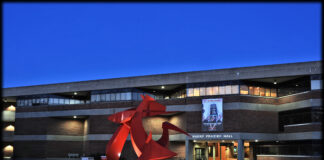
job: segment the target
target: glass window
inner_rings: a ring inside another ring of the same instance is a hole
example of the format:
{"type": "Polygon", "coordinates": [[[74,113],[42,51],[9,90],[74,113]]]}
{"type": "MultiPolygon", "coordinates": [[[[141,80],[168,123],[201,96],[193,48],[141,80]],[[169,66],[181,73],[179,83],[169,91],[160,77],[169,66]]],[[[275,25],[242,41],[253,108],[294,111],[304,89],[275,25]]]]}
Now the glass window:
{"type": "Polygon", "coordinates": [[[126,100],[126,93],[124,92],[125,93],[121,93],[121,100],[126,100]]]}
{"type": "Polygon", "coordinates": [[[58,98],[54,98],[53,100],[53,104],[58,104],[58,98]]]}
{"type": "Polygon", "coordinates": [[[121,99],[121,93],[116,93],[116,101],[120,101],[121,99]]]}
{"type": "Polygon", "coordinates": [[[59,104],[64,104],[64,99],[59,99],[59,104]]]}
{"type": "Polygon", "coordinates": [[[206,90],[206,95],[214,95],[213,90],[213,88],[211,87],[207,87],[206,90]]]}
{"type": "Polygon", "coordinates": [[[116,94],[115,93],[111,93],[111,101],[116,101],[116,94]]]}
{"type": "Polygon", "coordinates": [[[32,106],[32,99],[29,99],[28,102],[28,106],[32,106]]]}
{"type": "Polygon", "coordinates": [[[232,92],[232,94],[239,94],[239,86],[237,85],[233,85],[231,86],[232,92]]]}
{"type": "Polygon", "coordinates": [[[64,104],[69,104],[70,100],[69,99],[65,99],[64,102],[64,104]]]}
{"type": "Polygon", "coordinates": [[[49,98],[49,104],[53,104],[54,103],[54,99],[53,98],[49,98]]]}
{"type": "Polygon", "coordinates": [[[75,100],[75,104],[80,104],[80,100],[75,100]]]}
{"type": "Polygon", "coordinates": [[[276,89],[271,89],[271,97],[276,97],[277,96],[276,91],[276,89]]]}
{"type": "Polygon", "coordinates": [[[249,95],[254,95],[254,87],[253,86],[249,86],[249,95]]]}
{"type": "Polygon", "coordinates": [[[94,101],[99,102],[100,100],[100,95],[98,94],[96,95],[95,96],[95,97],[96,100],[94,101]]]}
{"type": "Polygon", "coordinates": [[[44,98],[41,98],[40,101],[41,104],[44,104],[44,98]]]}
{"type": "MultiPolygon", "coordinates": [[[[38,103],[40,103],[40,99],[38,98],[36,99],[36,103],[40,104],[38,103]]],[[[32,103],[32,102],[31,101],[31,103],[32,103]]]]}
{"type": "Polygon", "coordinates": [[[218,86],[214,86],[213,89],[213,94],[215,95],[219,95],[219,87],[218,86]]]}
{"type": "Polygon", "coordinates": [[[265,96],[265,88],[260,88],[260,96],[265,96]]]}
{"type": "Polygon", "coordinates": [[[200,96],[205,96],[206,94],[206,88],[205,87],[201,87],[199,90],[200,94],[199,92],[200,96]]]}
{"type": "Polygon", "coordinates": [[[106,97],[105,94],[100,94],[100,101],[106,101],[106,97]]]}
{"type": "Polygon", "coordinates": [[[70,99],[70,104],[75,104],[75,100],[74,99],[70,99]]]}
{"type": "Polygon", "coordinates": [[[199,96],[199,88],[194,88],[194,96],[199,96]]]}
{"type": "Polygon", "coordinates": [[[138,100],[137,97],[137,93],[136,92],[132,92],[132,100],[138,100]]]}
{"type": "Polygon", "coordinates": [[[91,95],[91,102],[94,102],[95,100],[95,95],[91,95]]]}
{"type": "Polygon", "coordinates": [[[219,93],[220,95],[224,95],[225,93],[225,86],[219,86],[219,93]]]}
{"type": "Polygon", "coordinates": [[[260,87],[254,87],[254,94],[253,95],[259,96],[259,91],[260,87]]]}
{"type": "Polygon", "coordinates": [[[240,85],[240,94],[247,95],[248,93],[248,86],[246,85],[240,85]]]}
{"type": "Polygon", "coordinates": [[[225,94],[231,94],[231,85],[226,85],[225,88],[225,94]]]}
{"type": "Polygon", "coordinates": [[[131,94],[132,96],[131,92],[127,92],[126,95],[126,100],[131,100],[132,99],[131,94]]]}
{"type": "Polygon", "coordinates": [[[187,96],[190,97],[194,96],[194,89],[192,88],[187,88],[187,96]]]}
{"type": "Polygon", "coordinates": [[[269,97],[270,97],[270,89],[268,88],[264,89],[266,90],[266,96],[269,97]]]}
{"type": "Polygon", "coordinates": [[[36,103],[36,99],[32,99],[32,103],[36,103]]]}
{"type": "Polygon", "coordinates": [[[105,94],[106,99],[105,97],[106,101],[110,101],[111,99],[110,98],[110,94],[109,93],[105,94]]]}

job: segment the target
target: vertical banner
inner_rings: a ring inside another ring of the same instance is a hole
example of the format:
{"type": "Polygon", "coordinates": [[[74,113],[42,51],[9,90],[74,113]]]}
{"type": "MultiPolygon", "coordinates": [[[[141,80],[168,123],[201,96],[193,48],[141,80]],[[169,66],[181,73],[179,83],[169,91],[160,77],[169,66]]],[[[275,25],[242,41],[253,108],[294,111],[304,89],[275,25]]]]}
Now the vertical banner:
{"type": "Polygon", "coordinates": [[[219,99],[203,99],[202,102],[202,131],[223,131],[223,102],[222,98],[217,98],[219,99]]]}

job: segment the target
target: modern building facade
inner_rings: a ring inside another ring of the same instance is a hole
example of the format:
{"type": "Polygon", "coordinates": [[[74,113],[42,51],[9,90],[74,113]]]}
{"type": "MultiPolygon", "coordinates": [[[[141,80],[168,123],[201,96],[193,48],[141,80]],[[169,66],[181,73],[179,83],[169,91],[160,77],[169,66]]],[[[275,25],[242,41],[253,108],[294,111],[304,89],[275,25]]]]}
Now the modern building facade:
{"type": "MultiPolygon", "coordinates": [[[[119,125],[106,120],[109,115],[136,106],[140,103],[140,94],[149,95],[167,107],[167,111],[180,111],[174,114],[144,118],[143,124],[147,132],[151,131],[154,139],[158,139],[162,132],[161,126],[163,121],[168,121],[178,126],[191,134],[191,138],[176,132],[171,131],[169,148],[178,154],[174,159],[199,160],[220,160],[245,159],[254,160],[321,159],[322,153],[321,145],[322,133],[322,108],[321,97],[322,91],[321,62],[317,61],[307,62],[224,69],[177,73],[132,77],[65,83],[9,88],[3,88],[3,99],[6,105],[15,107],[15,122],[5,123],[4,130],[11,125],[14,129],[14,137],[12,143],[5,144],[4,151],[8,156],[21,160],[59,159],[74,158],[85,156],[105,155],[105,146],[119,125]],[[10,144],[13,154],[8,155],[6,148],[10,144]]],[[[136,159],[135,153],[128,138],[120,157],[131,160],[136,159]]]]}

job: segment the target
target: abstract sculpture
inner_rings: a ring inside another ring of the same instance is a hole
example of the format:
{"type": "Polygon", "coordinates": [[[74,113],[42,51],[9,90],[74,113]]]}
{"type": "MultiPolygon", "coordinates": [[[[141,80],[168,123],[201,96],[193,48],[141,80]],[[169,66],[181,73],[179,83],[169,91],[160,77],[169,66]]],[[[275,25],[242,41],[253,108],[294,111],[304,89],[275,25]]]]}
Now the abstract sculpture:
{"type": "Polygon", "coordinates": [[[152,135],[151,131],[148,136],[142,124],[142,118],[152,116],[171,113],[175,112],[166,112],[166,107],[158,103],[152,98],[147,95],[145,96],[141,96],[143,100],[142,101],[137,108],[133,108],[120,112],[114,114],[108,117],[110,121],[121,124],[117,130],[109,141],[106,147],[106,154],[107,160],[119,160],[121,152],[126,140],[129,132],[131,136],[131,142],[134,150],[139,160],[157,160],[170,158],[178,154],[171,151],[167,148],[169,140],[169,134],[168,130],[171,129],[182,133],[190,136],[188,133],[168,122],[163,122],[162,126],[163,132],[161,138],[157,141],[152,140],[152,135]]]}

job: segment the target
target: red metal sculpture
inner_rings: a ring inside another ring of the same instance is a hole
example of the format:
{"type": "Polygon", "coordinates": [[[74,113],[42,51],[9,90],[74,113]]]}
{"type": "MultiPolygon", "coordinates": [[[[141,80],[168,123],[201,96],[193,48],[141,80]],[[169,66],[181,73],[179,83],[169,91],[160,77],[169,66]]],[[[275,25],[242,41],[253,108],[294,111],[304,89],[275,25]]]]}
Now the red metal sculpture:
{"type": "Polygon", "coordinates": [[[178,154],[171,151],[167,148],[169,140],[169,134],[168,130],[171,129],[180,132],[189,136],[189,134],[176,126],[168,122],[163,122],[162,126],[163,132],[161,138],[157,141],[152,140],[152,136],[151,132],[147,135],[142,124],[142,118],[152,116],[164,114],[175,113],[173,112],[167,112],[165,106],[158,103],[152,98],[147,95],[145,96],[141,96],[143,100],[142,101],[137,108],[132,108],[112,115],[108,117],[108,120],[121,124],[117,130],[109,141],[106,147],[106,154],[107,160],[119,160],[120,155],[128,135],[130,132],[132,145],[134,150],[138,157],[138,160],[157,160],[170,158],[178,154]]]}

